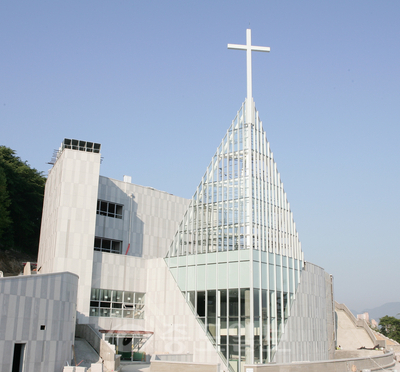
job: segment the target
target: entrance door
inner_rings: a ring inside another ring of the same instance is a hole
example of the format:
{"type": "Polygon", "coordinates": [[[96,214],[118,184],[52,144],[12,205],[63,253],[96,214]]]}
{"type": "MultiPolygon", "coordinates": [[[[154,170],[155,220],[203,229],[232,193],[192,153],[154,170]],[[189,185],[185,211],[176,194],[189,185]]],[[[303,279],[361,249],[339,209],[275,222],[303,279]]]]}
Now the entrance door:
{"type": "Polygon", "coordinates": [[[16,343],[14,346],[13,362],[12,367],[12,372],[23,372],[24,353],[25,351],[25,343],[16,343]]]}

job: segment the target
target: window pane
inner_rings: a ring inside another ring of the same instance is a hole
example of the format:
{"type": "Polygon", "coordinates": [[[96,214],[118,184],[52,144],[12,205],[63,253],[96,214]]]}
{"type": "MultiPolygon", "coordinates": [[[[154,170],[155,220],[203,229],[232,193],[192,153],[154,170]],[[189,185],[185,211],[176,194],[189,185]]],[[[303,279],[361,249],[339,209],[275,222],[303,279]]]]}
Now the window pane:
{"type": "Polygon", "coordinates": [[[220,316],[225,317],[227,316],[227,290],[220,290],[220,316]]]}
{"type": "Polygon", "coordinates": [[[111,317],[118,317],[118,318],[122,317],[122,310],[120,309],[112,309],[111,312],[111,317]]]}
{"type": "Polygon", "coordinates": [[[121,242],[119,241],[112,241],[112,252],[115,253],[121,253],[121,242]]]}
{"type": "Polygon", "coordinates": [[[108,252],[110,251],[111,241],[106,239],[102,239],[102,248],[104,251],[108,251],[108,252]]]}
{"type": "Polygon", "coordinates": [[[90,308],[90,316],[99,316],[99,309],[97,308],[90,308]]]}
{"type": "Polygon", "coordinates": [[[131,303],[129,304],[133,303],[134,298],[133,296],[133,292],[124,292],[124,303],[131,303]]]}
{"type": "Polygon", "coordinates": [[[95,239],[94,246],[95,250],[100,250],[101,246],[101,239],[96,237],[95,239]]]}
{"type": "Polygon", "coordinates": [[[126,318],[133,318],[133,310],[123,310],[123,317],[126,318]]]}
{"type": "Polygon", "coordinates": [[[100,299],[105,301],[111,301],[111,290],[106,290],[102,289],[101,291],[100,289],[100,299]]]}
{"type": "Polygon", "coordinates": [[[113,291],[112,294],[112,301],[115,302],[120,302],[120,304],[123,300],[123,292],[121,291],[113,291]]]}
{"type": "Polygon", "coordinates": [[[187,298],[188,302],[192,309],[193,311],[195,308],[195,291],[191,291],[187,292],[187,298]]]}
{"type": "Polygon", "coordinates": [[[239,319],[235,317],[229,317],[229,332],[228,343],[234,345],[239,344],[239,319]]]}
{"type": "Polygon", "coordinates": [[[135,303],[142,304],[144,304],[145,297],[145,293],[141,293],[137,292],[136,294],[135,292],[135,303]]]}
{"type": "Polygon", "coordinates": [[[208,290],[207,305],[207,316],[210,317],[216,317],[216,291],[214,290],[210,290],[209,292],[208,290]]]}
{"type": "Polygon", "coordinates": [[[205,292],[203,291],[198,291],[197,294],[197,313],[199,317],[204,317],[205,315],[205,292]]]}
{"type": "Polygon", "coordinates": [[[107,214],[107,202],[101,201],[100,204],[100,214],[104,216],[108,215],[107,214]]]}
{"type": "Polygon", "coordinates": [[[91,299],[94,300],[99,300],[100,298],[100,289],[92,288],[91,291],[91,299]]]}
{"type": "Polygon", "coordinates": [[[122,212],[123,206],[121,205],[116,205],[116,218],[122,218],[122,212]]]}
{"type": "Polygon", "coordinates": [[[259,291],[260,293],[259,289],[254,289],[254,300],[253,304],[254,308],[254,318],[259,317],[259,291]]]}
{"type": "Polygon", "coordinates": [[[239,316],[238,291],[237,289],[230,289],[229,292],[229,315],[232,316],[239,316]]]}
{"type": "Polygon", "coordinates": [[[115,204],[111,203],[109,203],[108,206],[108,216],[113,217],[114,217],[115,211],[115,204]]]}

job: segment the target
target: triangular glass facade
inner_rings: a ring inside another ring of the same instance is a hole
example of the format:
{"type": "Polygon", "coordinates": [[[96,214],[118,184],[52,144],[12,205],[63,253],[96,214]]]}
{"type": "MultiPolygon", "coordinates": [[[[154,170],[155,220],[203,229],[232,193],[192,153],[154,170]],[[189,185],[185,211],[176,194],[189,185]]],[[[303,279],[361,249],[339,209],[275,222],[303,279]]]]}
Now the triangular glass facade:
{"type": "Polygon", "coordinates": [[[303,263],[303,254],[293,218],[274,159],[257,111],[252,103],[241,107],[216,152],[194,195],[166,257],[166,261],[179,287],[193,311],[221,355],[233,371],[239,371],[241,363],[266,363],[271,362],[285,322],[290,314],[290,305],[295,296],[303,263]],[[251,107],[251,115],[246,115],[246,107],[251,107]]]}

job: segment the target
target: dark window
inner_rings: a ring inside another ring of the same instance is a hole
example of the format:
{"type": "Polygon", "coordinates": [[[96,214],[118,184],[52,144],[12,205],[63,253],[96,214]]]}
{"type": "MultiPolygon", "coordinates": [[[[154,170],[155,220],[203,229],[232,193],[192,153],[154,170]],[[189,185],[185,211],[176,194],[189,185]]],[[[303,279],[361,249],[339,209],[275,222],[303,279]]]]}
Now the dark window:
{"type": "Polygon", "coordinates": [[[24,352],[25,348],[25,344],[23,343],[16,343],[14,346],[14,350],[12,368],[12,372],[19,372],[23,371],[24,352]]]}
{"type": "Polygon", "coordinates": [[[104,238],[96,237],[95,236],[94,246],[94,250],[97,251],[107,252],[112,253],[121,254],[122,252],[122,241],[118,241],[104,238]]]}
{"type": "Polygon", "coordinates": [[[100,200],[98,200],[97,205],[97,214],[104,216],[112,217],[115,218],[122,219],[123,205],[118,204],[100,200]]]}

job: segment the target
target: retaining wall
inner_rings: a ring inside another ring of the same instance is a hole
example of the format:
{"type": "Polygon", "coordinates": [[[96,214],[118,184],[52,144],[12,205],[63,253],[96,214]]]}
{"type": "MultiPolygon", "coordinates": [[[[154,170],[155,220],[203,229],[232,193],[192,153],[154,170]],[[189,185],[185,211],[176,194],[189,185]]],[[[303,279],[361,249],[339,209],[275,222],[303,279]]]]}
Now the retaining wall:
{"type": "Polygon", "coordinates": [[[361,358],[328,360],[319,362],[302,362],[287,364],[253,365],[244,365],[244,372],[322,372],[320,371],[329,372],[336,372],[351,371],[354,364],[357,371],[365,369],[368,369],[372,371],[379,370],[386,368],[390,368],[395,365],[393,353],[388,353],[377,356],[361,358]]]}
{"type": "Polygon", "coordinates": [[[181,362],[159,361],[151,361],[151,365],[150,370],[152,372],[188,372],[186,371],[195,372],[219,372],[219,364],[196,363],[186,362],[181,362]]]}

